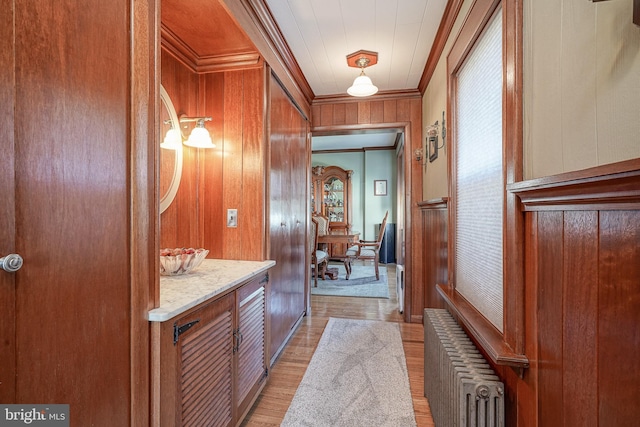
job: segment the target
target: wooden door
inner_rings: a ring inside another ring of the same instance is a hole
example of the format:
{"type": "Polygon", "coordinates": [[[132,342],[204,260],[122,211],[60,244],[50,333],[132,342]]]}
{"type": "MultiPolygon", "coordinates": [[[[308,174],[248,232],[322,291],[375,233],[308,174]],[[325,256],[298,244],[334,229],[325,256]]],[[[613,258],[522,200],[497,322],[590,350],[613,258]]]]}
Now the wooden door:
{"type": "Polygon", "coordinates": [[[71,425],[130,425],[131,413],[130,347],[131,311],[129,280],[129,140],[129,1],[68,1],[64,7],[51,2],[0,0],[0,64],[1,121],[0,190],[3,198],[0,210],[0,256],[17,251],[24,259],[23,268],[12,274],[0,270],[0,346],[0,399],[3,403],[70,404],[71,425]]]}
{"type": "Polygon", "coordinates": [[[236,345],[236,365],[234,378],[236,382],[235,393],[237,417],[237,422],[247,413],[266,382],[268,363],[265,351],[265,334],[266,290],[268,275],[257,278],[238,289],[236,299],[237,330],[236,345]]]}
{"type": "MultiPolygon", "coordinates": [[[[15,244],[15,207],[14,140],[14,110],[15,100],[14,75],[15,77],[13,34],[13,8],[14,2],[10,0],[0,0],[0,8],[4,11],[0,16],[0,143],[2,150],[0,157],[0,193],[2,197],[0,204],[0,257],[16,251],[15,244]]],[[[0,402],[12,402],[15,398],[15,277],[15,273],[6,273],[0,269],[0,312],[2,316],[0,323],[0,377],[0,402]]]]}
{"type": "Polygon", "coordinates": [[[169,427],[234,426],[233,391],[233,373],[235,314],[235,293],[230,293],[188,313],[173,321],[162,322],[161,331],[161,393],[160,397],[161,419],[160,425],[169,427]],[[175,332],[176,328],[181,331],[176,339],[175,332]]]}
{"type": "Polygon", "coordinates": [[[269,251],[268,258],[276,260],[276,264],[272,271],[270,283],[270,359],[272,363],[305,311],[306,236],[308,208],[308,194],[306,176],[306,121],[297,110],[275,78],[271,78],[271,132],[270,136],[269,233],[269,251]]]}

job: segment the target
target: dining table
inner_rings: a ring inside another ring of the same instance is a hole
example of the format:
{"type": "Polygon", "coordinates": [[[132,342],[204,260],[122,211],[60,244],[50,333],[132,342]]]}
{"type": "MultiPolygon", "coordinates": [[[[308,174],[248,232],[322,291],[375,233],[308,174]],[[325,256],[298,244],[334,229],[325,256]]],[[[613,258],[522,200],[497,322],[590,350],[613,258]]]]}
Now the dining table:
{"type": "MultiPolygon", "coordinates": [[[[360,232],[356,231],[352,231],[346,232],[342,230],[334,231],[327,234],[319,235],[317,240],[318,244],[346,244],[347,248],[351,245],[359,242],[360,232]]],[[[343,254],[332,254],[332,258],[337,258],[342,260],[344,264],[346,273],[346,279],[348,280],[351,273],[351,268],[352,258],[345,253],[343,254]]]]}

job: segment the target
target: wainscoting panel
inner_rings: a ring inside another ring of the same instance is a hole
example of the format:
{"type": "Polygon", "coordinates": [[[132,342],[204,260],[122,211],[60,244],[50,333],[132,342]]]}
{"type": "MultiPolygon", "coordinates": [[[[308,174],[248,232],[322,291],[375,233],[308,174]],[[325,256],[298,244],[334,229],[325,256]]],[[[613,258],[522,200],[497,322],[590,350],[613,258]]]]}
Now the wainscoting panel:
{"type": "Polygon", "coordinates": [[[537,242],[526,242],[538,246],[537,338],[538,355],[527,355],[538,360],[538,404],[540,425],[552,425],[562,418],[566,425],[632,425],[639,413],[638,407],[640,388],[640,359],[636,356],[640,350],[640,285],[640,213],[636,211],[613,211],[549,211],[526,215],[529,220],[537,220],[537,242]]]}
{"type": "MultiPolygon", "coordinates": [[[[523,248],[524,258],[524,351],[529,367],[511,367],[492,363],[493,367],[504,383],[506,395],[505,405],[506,425],[519,427],[560,425],[569,426],[632,426],[640,419],[640,270],[640,158],[601,167],[507,185],[507,190],[518,197],[524,218],[523,248]]],[[[437,199],[419,203],[423,233],[421,242],[423,249],[422,268],[425,308],[445,306],[435,286],[447,284],[447,199],[437,199]]],[[[514,284],[505,282],[506,291],[514,284]]]]}
{"type": "Polygon", "coordinates": [[[598,284],[598,212],[594,211],[564,212],[564,236],[563,240],[564,256],[562,314],[570,322],[563,322],[562,338],[563,346],[564,371],[562,387],[563,393],[563,412],[565,417],[582,425],[589,425],[590,421],[597,419],[597,388],[592,386],[598,379],[584,373],[596,373],[597,363],[596,346],[597,342],[598,284]]]}
{"type": "Polygon", "coordinates": [[[598,413],[601,425],[630,425],[637,422],[640,417],[640,353],[640,211],[606,211],[600,212],[599,257],[598,317],[597,336],[598,362],[597,369],[599,402],[598,413]]]}
{"type": "MultiPolygon", "coordinates": [[[[545,409],[545,416],[551,419],[562,416],[562,374],[563,368],[562,345],[562,274],[563,268],[562,239],[562,232],[563,216],[562,212],[551,212],[539,216],[537,225],[538,249],[538,299],[539,307],[544,313],[538,311],[538,335],[544,338],[538,341],[538,357],[540,366],[544,365],[544,369],[540,369],[538,376],[539,384],[539,406],[545,409]]],[[[545,426],[545,417],[541,415],[540,420],[541,424],[545,426]]],[[[531,359],[531,355],[526,355],[531,359]]]]}
{"type": "Polygon", "coordinates": [[[517,418],[515,425],[615,426],[634,425],[640,417],[640,317],[640,170],[640,162],[634,160],[591,170],[512,185],[508,188],[522,200],[525,219],[525,273],[525,325],[526,355],[531,362],[521,378],[511,377],[506,385],[507,390],[518,390],[510,399],[508,413],[517,418]]]}
{"type": "Polygon", "coordinates": [[[445,308],[444,302],[437,293],[436,288],[436,284],[446,285],[448,280],[448,272],[447,268],[448,262],[448,219],[447,198],[442,198],[419,203],[420,210],[421,208],[423,235],[422,241],[423,249],[423,262],[421,266],[423,275],[424,297],[424,308],[445,308]]]}

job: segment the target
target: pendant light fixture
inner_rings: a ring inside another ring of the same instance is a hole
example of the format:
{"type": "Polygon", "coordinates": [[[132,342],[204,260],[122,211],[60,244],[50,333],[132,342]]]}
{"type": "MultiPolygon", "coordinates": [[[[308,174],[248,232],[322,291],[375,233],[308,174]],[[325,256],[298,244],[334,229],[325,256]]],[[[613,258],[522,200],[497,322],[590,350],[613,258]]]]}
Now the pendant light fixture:
{"type": "Polygon", "coordinates": [[[378,88],[374,85],[369,77],[365,75],[364,68],[377,64],[377,53],[368,51],[361,50],[347,56],[347,62],[349,67],[356,67],[361,69],[361,73],[354,81],[352,86],[347,89],[347,93],[352,96],[361,97],[370,96],[378,92],[378,88]]]}

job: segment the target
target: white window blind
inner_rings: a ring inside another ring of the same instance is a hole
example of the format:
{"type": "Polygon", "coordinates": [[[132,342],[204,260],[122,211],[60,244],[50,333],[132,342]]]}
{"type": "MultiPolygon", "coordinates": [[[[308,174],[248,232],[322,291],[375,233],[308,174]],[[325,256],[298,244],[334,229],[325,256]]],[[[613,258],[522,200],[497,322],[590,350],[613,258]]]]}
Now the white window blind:
{"type": "Polygon", "coordinates": [[[494,325],[502,332],[503,328],[503,204],[505,188],[503,174],[502,113],[503,73],[502,60],[502,21],[499,9],[478,40],[457,74],[456,111],[456,157],[455,172],[456,176],[455,203],[456,224],[455,237],[455,288],[494,325]]]}

